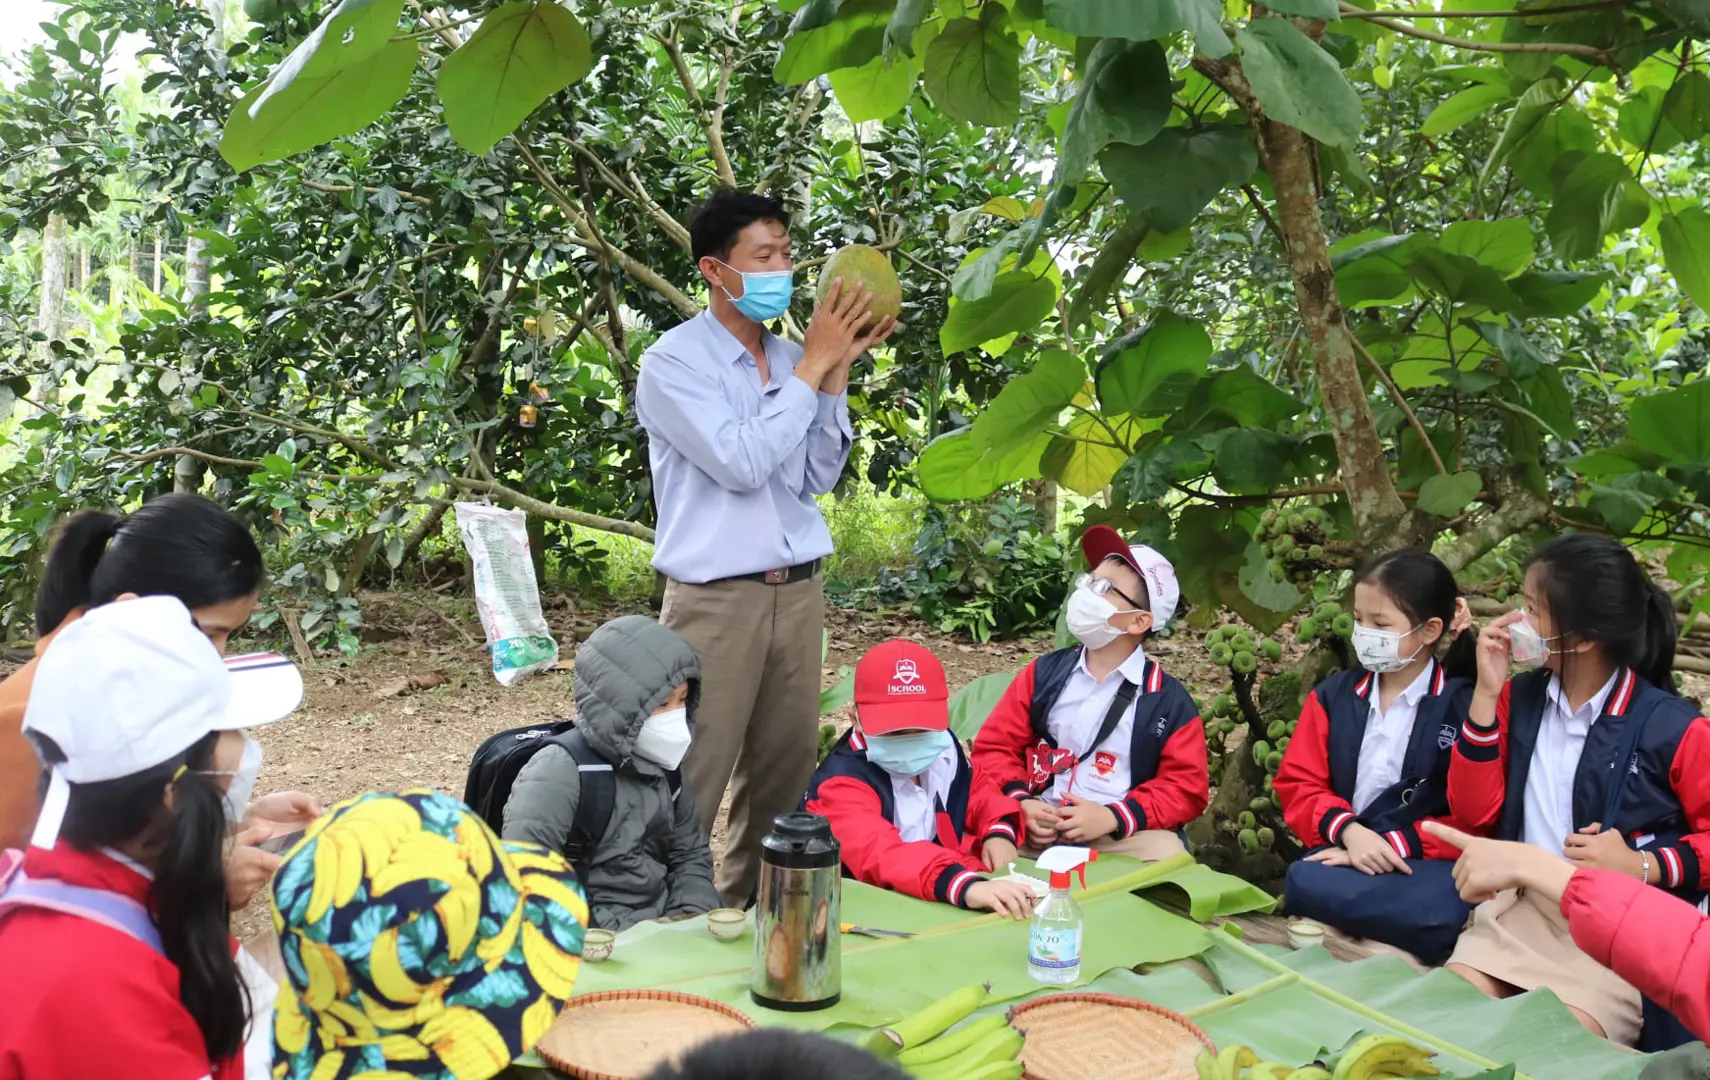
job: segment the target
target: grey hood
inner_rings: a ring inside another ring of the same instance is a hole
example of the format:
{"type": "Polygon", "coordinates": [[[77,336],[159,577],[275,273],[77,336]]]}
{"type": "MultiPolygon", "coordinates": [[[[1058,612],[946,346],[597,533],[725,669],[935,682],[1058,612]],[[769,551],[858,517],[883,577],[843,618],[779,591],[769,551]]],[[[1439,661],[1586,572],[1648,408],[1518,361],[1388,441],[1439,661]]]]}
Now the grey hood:
{"type": "Polygon", "coordinates": [[[689,681],[687,705],[689,723],[693,725],[699,701],[700,668],[694,651],[685,640],[653,618],[630,614],[605,623],[580,645],[575,656],[573,688],[578,724],[593,748],[611,761],[650,773],[658,771],[649,761],[629,760],[642,725],[681,682],[689,681]]]}

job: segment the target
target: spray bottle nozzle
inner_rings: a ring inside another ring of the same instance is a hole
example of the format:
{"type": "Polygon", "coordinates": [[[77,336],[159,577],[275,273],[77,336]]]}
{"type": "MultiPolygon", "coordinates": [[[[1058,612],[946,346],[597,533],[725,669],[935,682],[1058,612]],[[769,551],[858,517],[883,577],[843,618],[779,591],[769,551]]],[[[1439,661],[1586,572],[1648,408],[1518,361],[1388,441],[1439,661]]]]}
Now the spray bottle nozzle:
{"type": "Polygon", "coordinates": [[[1036,861],[1036,866],[1049,874],[1049,884],[1052,889],[1069,889],[1071,874],[1078,874],[1082,889],[1086,890],[1085,873],[1086,864],[1097,860],[1098,852],[1092,848],[1060,845],[1046,849],[1036,861]]]}

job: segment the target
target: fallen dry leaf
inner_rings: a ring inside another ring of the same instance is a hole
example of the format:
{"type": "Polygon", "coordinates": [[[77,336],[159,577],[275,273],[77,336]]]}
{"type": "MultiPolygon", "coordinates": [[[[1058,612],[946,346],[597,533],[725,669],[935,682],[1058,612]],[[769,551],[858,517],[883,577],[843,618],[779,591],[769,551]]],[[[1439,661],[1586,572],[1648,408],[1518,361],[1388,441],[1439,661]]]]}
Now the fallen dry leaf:
{"type": "Polygon", "coordinates": [[[443,669],[420,674],[412,674],[401,677],[387,684],[374,694],[375,699],[382,700],[400,696],[407,693],[434,688],[450,682],[449,672],[443,669]]]}

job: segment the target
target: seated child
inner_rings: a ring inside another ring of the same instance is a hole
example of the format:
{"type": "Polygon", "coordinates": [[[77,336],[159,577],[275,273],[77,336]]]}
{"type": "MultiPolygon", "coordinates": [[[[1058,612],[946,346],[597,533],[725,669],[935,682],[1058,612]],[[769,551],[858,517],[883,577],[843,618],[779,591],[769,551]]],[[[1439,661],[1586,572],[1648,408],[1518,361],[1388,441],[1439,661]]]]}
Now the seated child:
{"type": "Polygon", "coordinates": [[[1321,920],[1354,937],[1372,939],[1406,951],[1431,965],[1447,959],[1471,909],[1457,893],[1452,876],[1453,849],[1418,830],[1421,822],[1447,819],[1447,779],[1452,747],[1468,712],[1475,670],[1474,635],[1461,632],[1471,619],[1450,569],[1428,551],[1410,548],[1384,553],[1361,568],[1355,580],[1353,646],[1359,665],[1325,679],[1308,695],[1275,779],[1275,793],[1289,828],[1312,853],[1290,866],[1284,892],[1289,912],[1321,920]],[[1441,661],[1433,654],[1439,645],[1454,640],[1441,661]]]}
{"type": "Polygon", "coordinates": [[[776,1029],[763,1029],[707,1041],[683,1056],[681,1060],[662,1064],[649,1073],[645,1080],[813,1080],[905,1080],[907,1074],[854,1045],[816,1034],[776,1029]]]}
{"type": "Polygon", "coordinates": [[[948,694],[943,667],[929,649],[904,640],[890,640],[871,649],[856,666],[854,697],[857,721],[814,773],[802,807],[827,818],[839,843],[846,874],[915,897],[1030,918],[1034,894],[1026,884],[985,878],[984,871],[1002,871],[1016,854],[1020,813],[1014,801],[990,786],[977,785],[960,744],[949,731],[948,694]]]}
{"type": "Polygon", "coordinates": [[[700,671],[695,653],[682,638],[653,619],[633,614],[603,624],[578,648],[574,667],[575,728],[616,779],[612,812],[596,845],[586,853],[571,850],[584,772],[601,765],[581,763],[563,746],[553,742],[539,749],[518,772],[503,810],[503,838],[536,843],[570,858],[582,878],[594,926],[619,932],[646,920],[703,913],[721,904],[713,883],[712,858],[694,800],[677,770],[688,750],[699,696],[700,671]]]}
{"type": "Polygon", "coordinates": [[[1180,596],[1173,567],[1152,548],[1126,543],[1114,529],[1100,525],[1087,530],[1081,541],[1091,573],[1080,576],[1068,601],[1067,624],[1082,645],[1041,656],[1018,674],[974,740],[973,757],[978,778],[1019,801],[1026,820],[1026,846],[1031,852],[1062,841],[1146,860],[1162,859],[1186,850],[1178,831],[1205,811],[1210,796],[1205,731],[1192,696],[1141,649],[1146,634],[1170,621],[1180,596]]]}
{"type": "Polygon", "coordinates": [[[394,794],[368,793],[342,803],[314,822],[280,867],[271,885],[272,915],[287,975],[273,1018],[275,1080],[354,1080],[358,1077],[481,1080],[497,1076],[541,1039],[572,992],[580,964],[587,908],[574,873],[559,855],[528,844],[501,842],[471,809],[438,791],[415,789],[394,794]]]}

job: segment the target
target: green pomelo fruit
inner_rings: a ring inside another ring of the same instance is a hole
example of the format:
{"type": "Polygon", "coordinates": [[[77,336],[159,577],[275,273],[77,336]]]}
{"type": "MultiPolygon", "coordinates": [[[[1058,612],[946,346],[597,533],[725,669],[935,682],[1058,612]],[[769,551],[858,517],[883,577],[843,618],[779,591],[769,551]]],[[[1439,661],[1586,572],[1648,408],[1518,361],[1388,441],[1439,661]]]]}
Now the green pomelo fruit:
{"type": "Polygon", "coordinates": [[[834,280],[842,278],[845,290],[865,288],[871,291],[869,325],[886,317],[899,317],[901,310],[901,284],[887,256],[882,252],[868,245],[852,244],[835,252],[822,267],[818,281],[816,299],[823,302],[834,280]]]}

